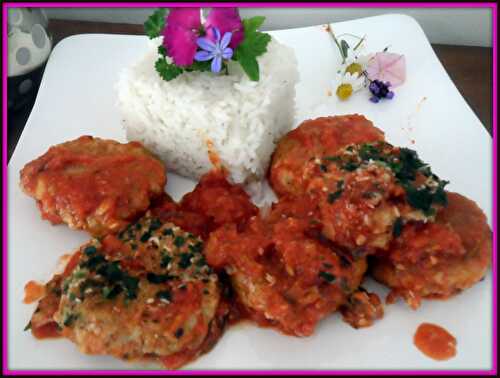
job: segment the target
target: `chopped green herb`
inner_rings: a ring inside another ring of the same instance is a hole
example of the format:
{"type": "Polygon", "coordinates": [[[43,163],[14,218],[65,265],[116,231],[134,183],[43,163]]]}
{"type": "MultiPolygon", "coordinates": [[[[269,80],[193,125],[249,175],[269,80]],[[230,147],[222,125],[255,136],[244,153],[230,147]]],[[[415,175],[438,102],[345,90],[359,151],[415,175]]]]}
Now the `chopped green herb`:
{"type": "Polygon", "coordinates": [[[75,301],[76,297],[77,296],[73,293],[69,293],[69,294],[68,296],[70,301],[75,301]]]}
{"type": "Polygon", "coordinates": [[[449,185],[449,181],[440,181],[438,187],[435,192],[434,194],[433,201],[438,204],[445,206],[447,206],[448,202],[446,192],[444,188],[448,183],[449,185]]]}
{"type": "Polygon", "coordinates": [[[78,318],[78,314],[72,314],[68,313],[64,315],[63,325],[67,327],[71,326],[77,319],[78,318]]]}
{"type": "Polygon", "coordinates": [[[80,279],[85,277],[87,274],[88,273],[84,270],[80,270],[82,269],[78,270],[73,273],[73,277],[76,279],[80,279]]]}
{"type": "Polygon", "coordinates": [[[332,274],[328,272],[320,271],[319,273],[319,277],[325,280],[330,283],[332,283],[335,279],[336,277],[332,274]]]}
{"type": "Polygon", "coordinates": [[[150,239],[151,235],[151,232],[149,231],[147,231],[141,236],[140,241],[144,243],[145,242],[146,242],[150,239]]]}
{"type": "Polygon", "coordinates": [[[28,324],[24,327],[23,331],[27,331],[31,329],[32,328],[31,319],[28,324]]]}
{"type": "Polygon", "coordinates": [[[179,339],[180,338],[183,336],[184,332],[183,328],[178,328],[175,332],[175,337],[179,339]]]}
{"type": "Polygon", "coordinates": [[[207,265],[205,258],[202,254],[199,259],[196,263],[196,266],[201,267],[205,266],[206,265],[207,265]]]}
{"type": "Polygon", "coordinates": [[[93,255],[97,253],[97,248],[94,246],[88,246],[84,249],[84,253],[88,256],[89,256],[93,255]]]}
{"type": "Polygon", "coordinates": [[[85,291],[88,289],[99,288],[103,286],[103,284],[93,279],[87,279],[80,285],[79,290],[80,288],[80,296],[82,297],[85,295],[85,291]]]}
{"type": "Polygon", "coordinates": [[[180,260],[178,264],[180,268],[185,269],[191,265],[191,261],[190,261],[193,256],[191,253],[181,253],[180,256],[180,260]]]}
{"type": "Polygon", "coordinates": [[[66,294],[69,288],[69,287],[71,280],[72,279],[68,278],[64,280],[63,283],[62,290],[63,288],[63,293],[66,294]]]}
{"type": "Polygon", "coordinates": [[[380,152],[374,145],[368,144],[364,144],[360,147],[359,154],[360,158],[364,161],[375,160],[380,160],[381,158],[380,152]]]}
{"type": "Polygon", "coordinates": [[[400,217],[398,217],[395,221],[393,225],[393,235],[394,237],[398,237],[401,235],[403,227],[403,219],[400,217]]]}
{"type": "Polygon", "coordinates": [[[163,291],[159,291],[156,293],[156,297],[161,300],[162,299],[170,302],[172,298],[170,291],[166,290],[161,290],[163,291]]]}
{"type": "MultiPolygon", "coordinates": [[[[346,158],[342,156],[335,156],[329,159],[340,162],[341,168],[348,171],[353,171],[365,163],[373,161],[382,164],[390,169],[394,175],[398,183],[402,185],[405,190],[408,203],[413,207],[422,211],[428,216],[435,213],[435,209],[432,208],[432,204],[447,205],[446,193],[443,188],[448,182],[440,180],[437,176],[433,174],[429,166],[420,159],[415,151],[407,148],[396,149],[386,142],[377,142],[350,146],[345,149],[354,153],[346,158]],[[437,189],[427,185],[417,188],[415,186],[415,182],[418,173],[430,178],[437,183],[437,189]]],[[[336,193],[329,194],[329,200],[334,201],[336,198],[336,193]]]]}
{"type": "Polygon", "coordinates": [[[332,162],[337,162],[341,161],[341,157],[339,156],[333,156],[331,157],[324,157],[323,160],[326,160],[332,162]]]}
{"type": "Polygon", "coordinates": [[[113,299],[124,290],[123,289],[120,285],[116,285],[111,288],[106,286],[104,288],[103,286],[102,293],[103,297],[107,299],[113,299]]]}
{"type": "Polygon", "coordinates": [[[156,284],[160,284],[172,279],[173,278],[171,275],[165,274],[157,274],[150,272],[148,272],[147,275],[147,280],[151,283],[156,284]]]}
{"type": "Polygon", "coordinates": [[[185,238],[180,236],[177,236],[174,240],[174,245],[179,248],[183,245],[184,245],[185,241],[185,238]]]}
{"type": "Polygon", "coordinates": [[[189,245],[189,250],[193,253],[201,253],[203,249],[203,243],[201,242],[199,242],[193,245],[189,245]]]}
{"type": "Polygon", "coordinates": [[[137,296],[137,292],[139,284],[139,280],[138,278],[127,275],[123,278],[122,282],[126,290],[126,297],[129,299],[135,299],[137,296]]]}
{"type": "Polygon", "coordinates": [[[155,218],[153,220],[152,218],[150,225],[149,230],[152,231],[159,229],[162,225],[161,221],[159,219],[155,218]]]}
{"type": "Polygon", "coordinates": [[[104,256],[100,255],[93,255],[93,256],[88,259],[89,260],[84,261],[81,265],[82,268],[87,268],[91,270],[93,270],[99,265],[105,262],[106,262],[106,260],[104,256]]]}
{"type": "Polygon", "coordinates": [[[343,165],[342,168],[343,169],[350,172],[355,171],[360,165],[352,161],[349,161],[343,165]]]}
{"type": "Polygon", "coordinates": [[[343,191],[343,184],[344,184],[343,180],[341,180],[337,182],[337,191],[328,194],[327,201],[331,204],[342,195],[343,191]]]}
{"type": "Polygon", "coordinates": [[[337,190],[336,192],[330,193],[328,195],[327,199],[328,203],[332,204],[337,199],[341,196],[342,192],[337,190]]]}
{"type": "Polygon", "coordinates": [[[163,231],[163,235],[170,235],[170,236],[174,235],[174,233],[172,229],[168,228],[163,231]]]}
{"type": "Polygon", "coordinates": [[[427,188],[418,189],[410,185],[404,185],[406,193],[406,198],[409,204],[413,207],[421,210],[426,214],[431,214],[431,207],[433,200],[433,195],[429,189],[427,188]]]}
{"type": "Polygon", "coordinates": [[[172,261],[172,257],[167,254],[163,254],[160,265],[162,268],[166,268],[170,263],[172,261]]]}
{"type": "Polygon", "coordinates": [[[97,271],[98,274],[100,274],[112,283],[116,282],[122,279],[124,274],[123,273],[120,268],[119,263],[120,262],[115,261],[101,266],[97,271]]]}

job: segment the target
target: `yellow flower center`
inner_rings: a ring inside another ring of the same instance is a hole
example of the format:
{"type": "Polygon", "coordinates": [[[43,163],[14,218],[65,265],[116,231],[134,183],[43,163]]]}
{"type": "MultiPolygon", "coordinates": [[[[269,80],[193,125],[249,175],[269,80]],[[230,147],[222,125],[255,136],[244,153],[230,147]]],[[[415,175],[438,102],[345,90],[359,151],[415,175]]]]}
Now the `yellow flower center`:
{"type": "Polygon", "coordinates": [[[351,96],[353,92],[353,88],[351,84],[340,84],[336,91],[336,95],[342,100],[346,100],[351,96]]]}
{"type": "Polygon", "coordinates": [[[350,74],[353,75],[357,72],[360,76],[362,74],[363,70],[361,65],[357,63],[352,63],[346,68],[345,72],[350,74]]]}

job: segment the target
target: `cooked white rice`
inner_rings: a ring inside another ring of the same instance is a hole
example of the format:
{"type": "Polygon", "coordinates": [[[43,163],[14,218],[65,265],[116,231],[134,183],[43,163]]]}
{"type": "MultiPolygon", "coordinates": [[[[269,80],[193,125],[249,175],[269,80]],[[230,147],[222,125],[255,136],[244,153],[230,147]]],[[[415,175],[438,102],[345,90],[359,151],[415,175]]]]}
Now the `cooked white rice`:
{"type": "Polygon", "coordinates": [[[295,85],[298,79],[297,64],[293,50],[273,39],[268,46],[268,52],[258,58],[260,69],[260,82],[251,82],[237,64],[230,62],[229,75],[196,72],[183,74],[168,82],[161,79],[153,67],[157,57],[158,39],[151,43],[150,50],[138,63],[122,72],[117,87],[119,107],[128,139],[142,142],[165,161],[167,168],[185,176],[197,179],[213,167],[208,157],[207,142],[211,142],[223,165],[230,171],[231,179],[235,182],[251,182],[264,176],[277,140],[292,127],[295,107],[295,85]]]}

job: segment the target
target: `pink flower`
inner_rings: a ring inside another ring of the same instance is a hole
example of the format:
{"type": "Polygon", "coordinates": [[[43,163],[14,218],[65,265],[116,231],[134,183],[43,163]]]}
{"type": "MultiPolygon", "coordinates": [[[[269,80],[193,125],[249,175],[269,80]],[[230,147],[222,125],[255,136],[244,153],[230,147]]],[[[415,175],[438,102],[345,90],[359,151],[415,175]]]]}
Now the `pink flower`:
{"type": "Polygon", "coordinates": [[[221,36],[228,32],[232,33],[231,41],[229,46],[234,49],[241,43],[244,38],[243,24],[239,15],[237,8],[213,8],[210,12],[205,23],[205,27],[208,38],[214,42],[215,40],[214,28],[219,29],[221,36]]]}
{"type": "Polygon", "coordinates": [[[163,43],[167,51],[168,56],[172,57],[174,63],[178,66],[188,66],[193,63],[195,54],[197,49],[197,43],[198,33],[201,26],[200,8],[171,8],[166,21],[167,24],[163,32],[164,38],[163,43]]]}
{"type": "Polygon", "coordinates": [[[393,53],[379,52],[370,60],[366,69],[367,75],[370,80],[378,80],[382,82],[390,82],[392,87],[398,86],[404,83],[406,76],[405,56],[393,53]]]}

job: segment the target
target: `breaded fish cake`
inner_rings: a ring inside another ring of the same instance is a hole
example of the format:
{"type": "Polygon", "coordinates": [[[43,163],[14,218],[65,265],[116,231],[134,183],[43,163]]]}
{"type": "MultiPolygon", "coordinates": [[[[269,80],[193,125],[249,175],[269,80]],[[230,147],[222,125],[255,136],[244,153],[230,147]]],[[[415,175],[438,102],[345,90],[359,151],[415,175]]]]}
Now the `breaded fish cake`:
{"type": "Polygon", "coordinates": [[[366,269],[366,260],[362,258],[352,261],[335,250],[326,242],[316,238],[315,223],[310,219],[283,216],[281,208],[279,216],[271,214],[265,221],[255,216],[244,230],[239,231],[236,226],[228,224],[218,229],[210,235],[205,252],[208,263],[215,268],[224,269],[230,277],[239,301],[254,320],[260,324],[275,327],[287,334],[298,336],[307,336],[312,334],[317,323],[323,318],[339,308],[359,285],[366,269]]]}
{"type": "Polygon", "coordinates": [[[340,149],[350,144],[380,141],[384,140],[384,133],[363,116],[355,114],[342,116],[324,117],[305,121],[295,129],[286,134],[279,142],[273,155],[269,175],[271,186],[279,197],[286,194],[293,195],[299,195],[307,192],[309,181],[314,176],[314,172],[309,172],[308,165],[317,159],[335,155],[340,149]]]}
{"type": "Polygon", "coordinates": [[[485,216],[479,207],[472,201],[456,193],[448,193],[448,206],[438,212],[435,223],[422,224],[418,223],[412,223],[405,226],[402,230],[401,235],[394,240],[388,253],[376,256],[371,270],[374,278],[393,289],[392,297],[400,294],[412,308],[417,308],[422,298],[440,298],[445,299],[470,287],[483,278],[486,273],[491,261],[492,235],[485,216]]]}
{"type": "Polygon", "coordinates": [[[32,331],[35,336],[40,333],[40,327],[47,327],[51,318],[57,325],[58,333],[76,343],[81,351],[88,354],[105,354],[128,360],[142,360],[151,359],[164,362],[169,367],[177,367],[210,348],[221,333],[222,326],[219,317],[220,289],[217,276],[206,263],[202,253],[203,241],[171,223],[162,223],[156,218],[146,216],[118,235],[108,235],[101,239],[94,239],[81,247],[62,276],[55,276],[32,319],[32,331]]]}
{"type": "Polygon", "coordinates": [[[214,229],[226,223],[233,223],[238,224],[245,221],[258,213],[258,208],[251,202],[250,198],[241,185],[232,184],[227,181],[225,172],[221,170],[213,170],[202,177],[194,190],[183,197],[180,204],[180,209],[204,215],[209,219],[213,229],[214,229]]]}
{"type": "Polygon", "coordinates": [[[51,147],[44,155],[29,163],[21,171],[21,187],[26,194],[35,198],[42,214],[42,218],[49,220],[54,224],[65,223],[71,228],[85,230],[95,236],[101,236],[111,232],[119,231],[146,211],[150,205],[150,201],[163,192],[166,181],[165,167],[161,161],[149,152],[138,141],[125,144],[110,140],[105,140],[88,136],[83,136],[77,139],[51,147]]]}
{"type": "Polygon", "coordinates": [[[380,250],[386,250],[393,238],[393,234],[408,221],[432,221],[438,209],[446,203],[444,187],[447,183],[432,173],[429,166],[421,161],[413,150],[395,147],[385,142],[377,142],[348,146],[340,151],[337,155],[323,159],[323,174],[310,183],[316,187],[315,193],[320,193],[319,207],[321,214],[320,220],[324,227],[325,236],[340,245],[356,253],[372,254],[380,250]]]}
{"type": "Polygon", "coordinates": [[[215,170],[204,175],[194,189],[183,197],[180,203],[176,203],[165,194],[159,199],[154,201],[151,211],[164,222],[172,222],[187,231],[191,232],[205,240],[212,231],[226,223],[243,224],[251,217],[258,213],[258,208],[251,202],[250,198],[240,185],[229,183],[226,178],[226,172],[215,170]]]}

